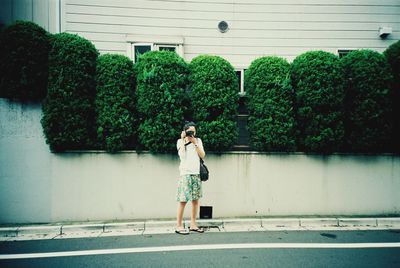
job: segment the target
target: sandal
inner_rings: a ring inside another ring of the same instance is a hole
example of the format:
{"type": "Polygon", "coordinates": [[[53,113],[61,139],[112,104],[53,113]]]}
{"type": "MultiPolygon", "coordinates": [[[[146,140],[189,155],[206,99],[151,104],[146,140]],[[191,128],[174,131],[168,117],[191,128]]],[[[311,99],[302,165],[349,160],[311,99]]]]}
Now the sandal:
{"type": "Polygon", "coordinates": [[[204,233],[204,229],[200,228],[192,229],[190,227],[189,231],[201,233],[204,233]]]}
{"type": "Polygon", "coordinates": [[[190,232],[185,229],[180,229],[182,230],[175,230],[175,233],[183,235],[188,235],[189,233],[190,232]]]}

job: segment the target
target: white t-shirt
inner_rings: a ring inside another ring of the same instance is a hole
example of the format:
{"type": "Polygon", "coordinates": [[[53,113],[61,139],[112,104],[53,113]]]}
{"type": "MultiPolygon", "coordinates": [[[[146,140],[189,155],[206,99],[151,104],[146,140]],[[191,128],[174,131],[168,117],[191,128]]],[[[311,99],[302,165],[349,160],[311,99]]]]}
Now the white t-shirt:
{"type": "MultiPolygon", "coordinates": [[[[181,138],[177,142],[177,148],[180,159],[180,164],[179,168],[180,172],[180,175],[199,174],[200,172],[200,158],[197,153],[196,149],[193,143],[191,143],[186,146],[186,151],[185,149],[184,142],[181,138]],[[179,149],[182,148],[181,150],[179,149]]],[[[197,138],[197,143],[200,149],[204,150],[202,142],[200,138],[197,138]]]]}

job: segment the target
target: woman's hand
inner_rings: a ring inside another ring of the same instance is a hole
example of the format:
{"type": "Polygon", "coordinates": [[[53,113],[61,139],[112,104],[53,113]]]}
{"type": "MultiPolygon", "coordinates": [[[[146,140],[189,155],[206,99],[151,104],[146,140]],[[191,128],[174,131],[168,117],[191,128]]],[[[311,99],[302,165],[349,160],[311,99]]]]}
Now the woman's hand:
{"type": "Polygon", "coordinates": [[[183,131],[181,133],[181,139],[184,139],[186,137],[186,133],[187,132],[183,131]]]}
{"type": "Polygon", "coordinates": [[[197,143],[197,139],[194,137],[192,137],[188,136],[187,138],[189,142],[193,143],[195,146],[197,143]]]}

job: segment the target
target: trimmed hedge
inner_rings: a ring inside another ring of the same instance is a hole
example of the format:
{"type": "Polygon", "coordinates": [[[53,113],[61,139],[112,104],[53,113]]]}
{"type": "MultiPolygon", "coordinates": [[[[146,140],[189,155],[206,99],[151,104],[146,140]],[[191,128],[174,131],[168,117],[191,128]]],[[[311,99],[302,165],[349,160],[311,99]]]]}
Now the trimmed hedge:
{"type": "Polygon", "coordinates": [[[114,152],[124,149],[132,149],[136,143],[136,133],[137,129],[136,120],[135,102],[136,102],[134,93],[135,87],[135,79],[133,66],[133,62],[126,56],[114,54],[106,54],[98,57],[97,64],[96,73],[97,93],[95,102],[97,118],[97,132],[99,141],[101,141],[103,148],[110,152],[114,152]]]}
{"type": "Polygon", "coordinates": [[[227,150],[236,142],[238,135],[237,123],[236,122],[238,104],[239,92],[237,77],[233,66],[226,60],[219,56],[201,55],[193,59],[189,65],[191,70],[190,77],[192,106],[194,114],[193,118],[197,123],[197,130],[198,136],[202,138],[204,146],[207,150],[218,151],[227,150]]]}
{"type": "Polygon", "coordinates": [[[397,41],[388,47],[384,52],[384,54],[386,58],[392,69],[392,71],[395,81],[397,85],[400,85],[400,41],[397,41]]]}
{"type": "Polygon", "coordinates": [[[400,41],[397,41],[387,48],[384,52],[384,54],[388,62],[391,67],[393,78],[394,78],[393,83],[393,109],[392,116],[391,120],[393,124],[393,135],[392,142],[395,147],[394,150],[400,153],[400,138],[399,140],[400,132],[400,123],[398,119],[400,112],[400,41]]]}
{"type": "Polygon", "coordinates": [[[346,145],[350,152],[382,152],[389,151],[392,126],[390,121],[391,111],[391,94],[390,85],[392,77],[389,65],[383,55],[375,51],[369,50],[360,50],[351,52],[342,58],[342,64],[345,74],[345,79],[346,101],[345,99],[346,115],[345,125],[346,127],[346,145]]]}
{"type": "Polygon", "coordinates": [[[96,60],[99,53],[91,42],[77,35],[66,33],[61,33],[53,36],[52,41],[52,46],[49,56],[49,70],[48,93],[43,104],[43,117],[41,121],[47,141],[52,151],[62,151],[68,149],[88,149],[96,139],[95,130],[95,121],[94,100],[96,92],[95,87],[95,82],[96,60]]]}
{"type": "Polygon", "coordinates": [[[47,90],[48,62],[48,56],[50,48],[49,34],[42,27],[32,22],[18,21],[1,30],[0,39],[0,97],[24,100],[41,100],[45,97],[47,90]]]}
{"type": "Polygon", "coordinates": [[[331,53],[323,51],[309,51],[298,56],[294,60],[291,66],[291,75],[292,85],[295,92],[295,100],[297,139],[298,148],[303,151],[312,152],[330,153],[340,150],[344,135],[343,112],[344,91],[343,84],[343,75],[339,58],[335,55],[331,53]]]}
{"type": "Polygon", "coordinates": [[[185,89],[187,84],[188,72],[188,66],[186,62],[174,52],[168,51],[149,51],[140,56],[138,62],[135,66],[137,82],[137,108],[141,116],[138,134],[140,143],[153,152],[176,152],[176,141],[179,137],[184,119],[183,115],[185,110],[182,104],[184,99],[185,89]]]}
{"type": "Polygon", "coordinates": [[[252,148],[263,151],[294,151],[295,145],[293,107],[293,96],[290,84],[290,64],[284,59],[272,56],[270,57],[262,57],[253,61],[245,73],[245,89],[248,99],[247,106],[249,111],[248,128],[250,136],[250,143],[252,148]]]}

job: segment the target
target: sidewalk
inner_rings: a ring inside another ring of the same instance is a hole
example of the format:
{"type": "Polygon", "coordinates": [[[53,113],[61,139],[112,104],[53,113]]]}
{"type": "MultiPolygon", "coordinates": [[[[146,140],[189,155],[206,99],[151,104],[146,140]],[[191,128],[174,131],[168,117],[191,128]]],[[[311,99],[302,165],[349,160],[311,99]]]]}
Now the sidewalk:
{"type": "MultiPolygon", "coordinates": [[[[381,230],[396,229],[400,230],[400,217],[383,218],[352,218],[348,217],[338,218],[237,218],[198,220],[198,225],[204,228],[208,232],[237,232],[260,231],[291,231],[314,230],[381,230]]],[[[128,235],[146,235],[174,233],[175,225],[175,220],[163,221],[159,220],[146,220],[144,221],[137,221],[112,223],[106,222],[61,224],[46,224],[25,226],[3,227],[0,228],[0,241],[14,241],[44,239],[59,239],[68,238],[91,237],[117,236],[128,235]]],[[[184,223],[187,228],[190,222],[186,220],[184,223]]]]}

